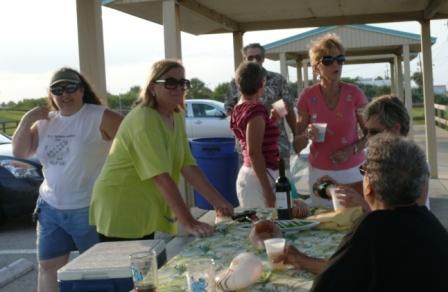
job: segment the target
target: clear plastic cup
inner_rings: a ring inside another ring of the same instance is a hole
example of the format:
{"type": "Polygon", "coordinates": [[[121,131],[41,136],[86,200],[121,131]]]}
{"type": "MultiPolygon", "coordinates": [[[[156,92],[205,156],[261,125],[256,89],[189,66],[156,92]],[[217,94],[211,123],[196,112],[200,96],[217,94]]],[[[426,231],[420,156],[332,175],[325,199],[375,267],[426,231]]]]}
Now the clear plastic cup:
{"type": "Polygon", "coordinates": [[[317,129],[318,133],[318,134],[315,140],[313,141],[318,142],[323,142],[325,141],[325,137],[327,125],[327,123],[312,123],[313,126],[317,129]]]}
{"type": "Polygon", "coordinates": [[[187,270],[186,274],[188,290],[189,292],[202,291],[213,292],[216,290],[215,283],[215,270],[214,263],[213,259],[207,258],[205,259],[201,259],[195,260],[187,264],[187,270]]]}
{"type": "Polygon", "coordinates": [[[130,254],[130,265],[131,273],[134,285],[134,291],[156,291],[158,283],[157,258],[157,253],[153,250],[148,251],[138,252],[130,254]]]}
{"type": "Polygon", "coordinates": [[[286,240],[283,238],[271,238],[273,239],[268,239],[264,241],[264,243],[269,262],[270,265],[273,270],[280,270],[285,268],[285,267],[283,263],[274,263],[274,259],[279,256],[283,254],[285,248],[286,240]]]}
{"type": "Polygon", "coordinates": [[[282,118],[286,116],[288,112],[287,110],[286,105],[283,100],[284,99],[280,99],[272,104],[272,106],[277,113],[280,118],[282,118]]]}

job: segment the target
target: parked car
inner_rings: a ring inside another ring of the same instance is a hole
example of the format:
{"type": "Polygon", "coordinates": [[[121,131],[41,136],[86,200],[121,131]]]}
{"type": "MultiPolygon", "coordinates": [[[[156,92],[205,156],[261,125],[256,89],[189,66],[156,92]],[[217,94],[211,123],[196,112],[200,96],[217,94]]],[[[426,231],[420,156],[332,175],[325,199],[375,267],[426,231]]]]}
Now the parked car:
{"type": "Polygon", "coordinates": [[[190,99],[186,101],[185,110],[187,138],[210,138],[233,137],[233,134],[230,128],[230,118],[226,115],[223,103],[218,101],[205,99],[190,99]]]}
{"type": "Polygon", "coordinates": [[[12,153],[12,143],[9,137],[0,133],[0,224],[7,219],[29,214],[33,212],[39,192],[39,187],[43,180],[41,165],[36,158],[26,159],[15,158],[12,153]]]}

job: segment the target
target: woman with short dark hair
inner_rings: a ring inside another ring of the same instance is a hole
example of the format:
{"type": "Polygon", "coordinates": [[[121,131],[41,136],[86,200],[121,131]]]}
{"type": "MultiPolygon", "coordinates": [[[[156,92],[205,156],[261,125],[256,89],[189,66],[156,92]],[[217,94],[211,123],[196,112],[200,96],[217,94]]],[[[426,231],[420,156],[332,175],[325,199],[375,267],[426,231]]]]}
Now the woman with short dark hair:
{"type": "Polygon", "coordinates": [[[234,108],[231,115],[231,122],[230,126],[242,148],[243,158],[244,162],[240,169],[237,180],[237,194],[239,201],[241,207],[251,208],[260,207],[275,207],[275,197],[274,190],[275,180],[278,176],[278,165],[279,157],[278,140],[280,133],[275,116],[272,119],[265,106],[261,103],[260,98],[263,94],[265,78],[263,68],[258,64],[251,62],[244,62],[237,68],[235,80],[239,89],[241,96],[234,108]]]}

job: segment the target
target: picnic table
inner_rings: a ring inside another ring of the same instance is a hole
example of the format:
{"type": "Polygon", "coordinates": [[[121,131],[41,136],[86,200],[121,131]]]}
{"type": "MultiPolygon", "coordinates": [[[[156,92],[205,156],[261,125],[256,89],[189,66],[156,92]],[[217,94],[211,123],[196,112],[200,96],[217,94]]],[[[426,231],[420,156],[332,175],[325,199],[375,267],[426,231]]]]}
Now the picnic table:
{"type": "MultiPolygon", "coordinates": [[[[214,235],[206,238],[197,238],[187,244],[183,250],[167,262],[164,266],[159,269],[159,282],[158,291],[186,291],[187,287],[185,274],[187,263],[203,258],[212,258],[215,263],[216,272],[226,269],[234,257],[243,252],[250,252],[257,256],[263,263],[263,273],[260,279],[245,291],[308,291],[312,286],[314,275],[308,272],[292,269],[281,271],[271,271],[265,251],[256,249],[250,242],[248,238],[250,230],[247,223],[240,223],[233,221],[216,224],[214,235]]],[[[298,231],[284,233],[287,243],[293,245],[309,256],[327,258],[333,254],[345,234],[344,232],[313,229],[298,231]]],[[[270,219],[272,213],[272,209],[257,209],[257,217],[270,219]]],[[[209,222],[214,216],[214,211],[210,211],[205,215],[209,222]]]]}

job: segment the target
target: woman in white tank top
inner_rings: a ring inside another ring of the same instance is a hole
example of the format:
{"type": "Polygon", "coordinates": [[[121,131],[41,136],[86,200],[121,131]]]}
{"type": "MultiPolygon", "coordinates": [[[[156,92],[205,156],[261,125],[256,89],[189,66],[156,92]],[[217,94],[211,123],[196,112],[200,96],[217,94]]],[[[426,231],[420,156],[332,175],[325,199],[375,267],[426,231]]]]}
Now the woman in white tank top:
{"type": "Polygon", "coordinates": [[[46,107],[35,107],[23,116],[13,138],[13,151],[15,156],[25,158],[35,154],[43,165],[44,181],[41,185],[36,210],[38,215],[37,236],[38,257],[39,261],[38,291],[58,291],[57,282],[57,270],[68,262],[70,251],[76,249],[82,252],[98,242],[98,236],[94,228],[88,224],[88,211],[92,187],[101,169],[121,120],[122,116],[105,108],[84,77],[74,69],[62,68],[55,72],[51,80],[48,99],[52,112],[46,107]]]}

